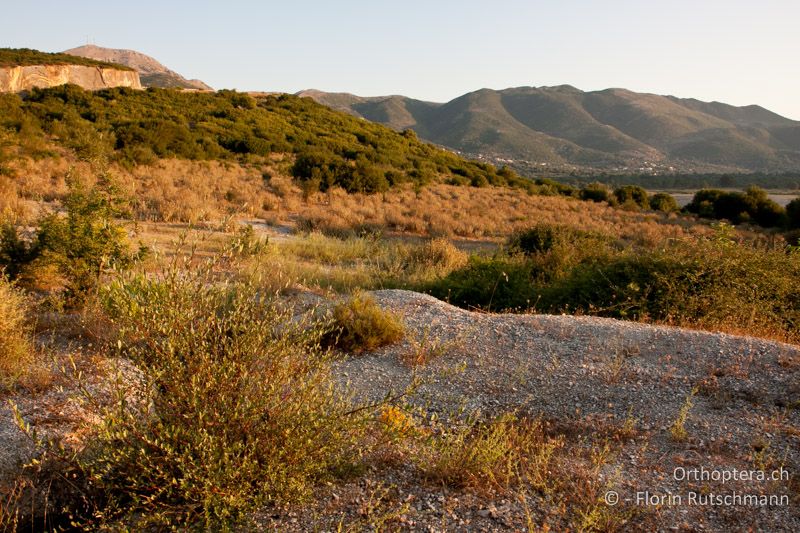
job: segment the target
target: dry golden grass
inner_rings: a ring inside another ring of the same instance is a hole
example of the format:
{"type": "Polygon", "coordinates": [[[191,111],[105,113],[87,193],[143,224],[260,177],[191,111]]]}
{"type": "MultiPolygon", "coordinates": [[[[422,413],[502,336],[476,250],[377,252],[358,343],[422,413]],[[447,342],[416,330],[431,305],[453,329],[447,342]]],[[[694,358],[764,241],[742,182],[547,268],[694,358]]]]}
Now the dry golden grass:
{"type": "Polygon", "coordinates": [[[13,221],[22,220],[26,220],[30,214],[31,208],[31,202],[26,201],[19,193],[17,185],[12,177],[0,175],[0,221],[7,220],[13,221]]]}
{"type": "MultiPolygon", "coordinates": [[[[230,216],[259,217],[273,223],[296,221],[300,227],[338,234],[366,231],[384,231],[434,237],[442,236],[499,241],[514,231],[539,223],[564,224],[575,228],[598,231],[628,240],[649,244],[667,239],[708,232],[707,228],[681,216],[621,210],[607,205],[568,198],[529,195],[523,191],[503,188],[478,188],[438,185],[416,191],[410,186],[398,188],[383,194],[348,194],[339,188],[305,198],[288,173],[292,156],[276,154],[269,158],[247,163],[163,159],[154,164],[127,169],[112,164],[111,171],[134,202],[133,214],[138,220],[176,222],[219,222],[230,216]]],[[[91,165],[65,153],[55,158],[17,162],[13,177],[0,182],[0,206],[25,213],[27,201],[59,199],[66,193],[64,178],[70,169],[88,177],[92,174],[91,165]]]]}
{"type": "MultiPolygon", "coordinates": [[[[281,154],[249,164],[219,161],[190,161],[174,159],[163,159],[152,165],[143,165],[128,169],[112,163],[110,171],[133,204],[133,214],[138,220],[194,223],[208,221],[217,221],[234,214],[275,220],[275,213],[284,213],[295,209],[301,198],[300,190],[292,184],[285,170],[289,164],[281,154]]],[[[27,201],[50,201],[63,198],[67,191],[65,177],[71,171],[88,178],[95,174],[91,163],[79,160],[66,152],[56,157],[37,160],[24,159],[15,161],[12,177],[0,177],[0,212],[4,206],[27,201]]]]}
{"type": "Polygon", "coordinates": [[[0,274],[0,390],[11,387],[35,373],[35,350],[31,337],[32,330],[27,314],[27,303],[24,294],[11,284],[0,274]]]}
{"type": "Polygon", "coordinates": [[[523,191],[501,188],[477,188],[437,185],[416,192],[408,188],[394,190],[382,195],[347,194],[339,190],[316,196],[309,203],[300,206],[298,216],[303,226],[333,233],[340,233],[356,228],[376,228],[394,232],[436,236],[453,236],[476,239],[501,240],[514,231],[539,223],[561,224],[580,229],[597,231],[644,244],[652,244],[668,239],[709,232],[707,228],[675,215],[625,211],[603,204],[581,201],[571,198],[529,195],[523,191]]]}

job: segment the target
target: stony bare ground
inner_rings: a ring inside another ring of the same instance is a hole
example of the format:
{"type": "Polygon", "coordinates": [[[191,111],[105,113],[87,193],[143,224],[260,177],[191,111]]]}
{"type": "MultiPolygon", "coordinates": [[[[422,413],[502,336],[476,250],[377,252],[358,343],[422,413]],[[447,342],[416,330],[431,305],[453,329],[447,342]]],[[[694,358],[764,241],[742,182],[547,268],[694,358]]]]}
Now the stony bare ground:
{"type": "MultiPolygon", "coordinates": [[[[523,417],[541,420],[548,433],[564,437],[568,453],[551,475],[569,478],[581,455],[605,454],[598,476],[602,486],[594,513],[617,512],[623,529],[706,531],[756,530],[767,531],[800,531],[800,347],[764,340],[588,317],[475,313],[456,308],[426,295],[400,290],[372,292],[380,307],[400,314],[407,329],[405,340],[374,352],[348,356],[335,363],[334,374],[361,402],[378,402],[388,396],[417,413],[420,421],[435,414],[440,420],[454,420],[478,413],[488,417],[511,411],[523,417]],[[694,470],[726,472],[785,470],[790,477],[773,481],[684,479],[674,473],[694,470]],[[691,504],[688,499],[691,493],[724,495],[774,495],[778,504],[744,506],[691,504]],[[676,422],[684,417],[685,436],[676,438],[676,422]],[[609,507],[602,498],[613,492],[620,500],[609,507]],[[404,394],[411,383],[416,385],[411,394],[404,394]],[[569,453],[577,458],[574,466],[569,461],[569,453]],[[412,364],[419,357],[425,364],[412,364]]],[[[267,510],[257,517],[261,529],[286,531],[387,530],[434,531],[573,530],[581,517],[565,514],[562,503],[546,492],[481,491],[448,488],[425,481],[418,468],[400,456],[343,483],[320,487],[311,504],[267,510]]],[[[71,434],[84,413],[69,392],[56,386],[44,393],[14,397],[26,420],[49,433],[71,434]]],[[[0,418],[0,476],[9,477],[29,456],[30,446],[15,428],[10,409],[3,407],[0,418]]],[[[324,302],[307,292],[295,301],[308,308],[324,302]]]]}
{"type": "MultiPolygon", "coordinates": [[[[350,385],[361,401],[376,401],[403,391],[416,377],[421,383],[413,394],[402,398],[423,413],[448,418],[478,411],[490,416],[509,411],[546,421],[549,428],[577,446],[607,441],[610,460],[601,473],[606,489],[620,496],[615,509],[625,509],[632,522],[622,529],[796,531],[800,530],[800,495],[797,478],[800,465],[800,348],[760,339],[588,317],[475,313],[454,307],[432,297],[408,291],[388,290],[373,293],[380,307],[400,313],[407,327],[406,340],[375,352],[347,358],[337,365],[339,380],[350,385]],[[691,493],[787,495],[789,503],[768,506],[706,505],[688,502],[691,493]],[[689,479],[677,467],[690,479],[695,468],[737,475],[734,471],[784,469],[792,478],[773,482],[689,479]],[[677,439],[672,428],[685,410],[685,439],[677,439]],[[408,363],[420,352],[434,359],[419,367],[408,363]]],[[[394,528],[425,531],[473,531],[520,530],[548,524],[559,530],[576,526],[563,523],[547,497],[523,499],[509,494],[483,495],[420,484],[412,465],[399,465],[390,473],[375,472],[350,486],[322,491],[321,505],[277,513],[264,523],[278,529],[337,528],[341,517],[394,528]]]]}

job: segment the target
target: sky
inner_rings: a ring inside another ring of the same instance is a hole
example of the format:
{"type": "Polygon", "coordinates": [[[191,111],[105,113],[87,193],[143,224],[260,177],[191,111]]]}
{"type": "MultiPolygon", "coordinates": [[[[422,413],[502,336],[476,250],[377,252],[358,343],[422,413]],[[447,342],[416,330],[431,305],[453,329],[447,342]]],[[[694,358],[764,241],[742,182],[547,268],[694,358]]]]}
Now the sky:
{"type": "Polygon", "coordinates": [[[54,52],[88,43],[145,52],[186,77],[201,79],[215,88],[293,92],[310,88],[368,96],[400,94],[424,100],[443,102],[477,89],[569,84],[586,91],[612,87],[743,105],[755,104],[800,121],[800,0],[593,1],[589,0],[426,0],[385,1],[375,0],[229,1],[139,0],[135,2],[39,0],[35,2],[0,0],[5,21],[0,38],[0,47],[25,47],[54,52]]]}

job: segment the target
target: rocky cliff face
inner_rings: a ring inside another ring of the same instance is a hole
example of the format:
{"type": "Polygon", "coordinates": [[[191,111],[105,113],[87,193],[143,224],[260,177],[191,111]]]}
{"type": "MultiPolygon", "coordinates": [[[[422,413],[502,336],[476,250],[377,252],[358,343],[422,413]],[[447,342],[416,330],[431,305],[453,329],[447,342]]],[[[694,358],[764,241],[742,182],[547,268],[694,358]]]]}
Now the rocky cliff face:
{"type": "Polygon", "coordinates": [[[62,53],[76,56],[128,66],[140,73],[142,84],[148,87],[173,88],[180,88],[200,90],[213,90],[210,86],[199,80],[190,80],[169,69],[152,57],[133,50],[105,48],[94,45],[86,45],[67,50],[62,53]]]}
{"type": "Polygon", "coordinates": [[[78,85],[88,90],[96,90],[117,87],[128,87],[136,89],[142,89],[141,81],[137,72],[98,67],[71,65],[35,65],[31,66],[4,67],[0,68],[0,92],[18,92],[36,88],[44,88],[57,86],[69,83],[78,85]]]}

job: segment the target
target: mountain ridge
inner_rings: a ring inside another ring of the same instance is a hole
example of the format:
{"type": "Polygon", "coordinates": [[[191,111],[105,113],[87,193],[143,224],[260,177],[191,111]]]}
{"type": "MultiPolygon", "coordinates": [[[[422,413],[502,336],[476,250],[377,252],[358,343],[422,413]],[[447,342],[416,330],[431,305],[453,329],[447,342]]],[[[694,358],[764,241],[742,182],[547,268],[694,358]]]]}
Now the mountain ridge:
{"type": "Polygon", "coordinates": [[[317,90],[300,91],[297,95],[308,97],[335,109],[398,129],[412,129],[423,139],[478,158],[509,164],[522,171],[534,169],[573,170],[672,172],[764,172],[800,169],[800,122],[789,119],[758,105],[736,106],[720,102],[636,92],[621,88],[612,88],[596,91],[583,91],[569,85],[546,87],[517,87],[500,90],[479,89],[444,103],[422,101],[399,95],[364,97],[348,93],[328,93],[317,90]]]}

